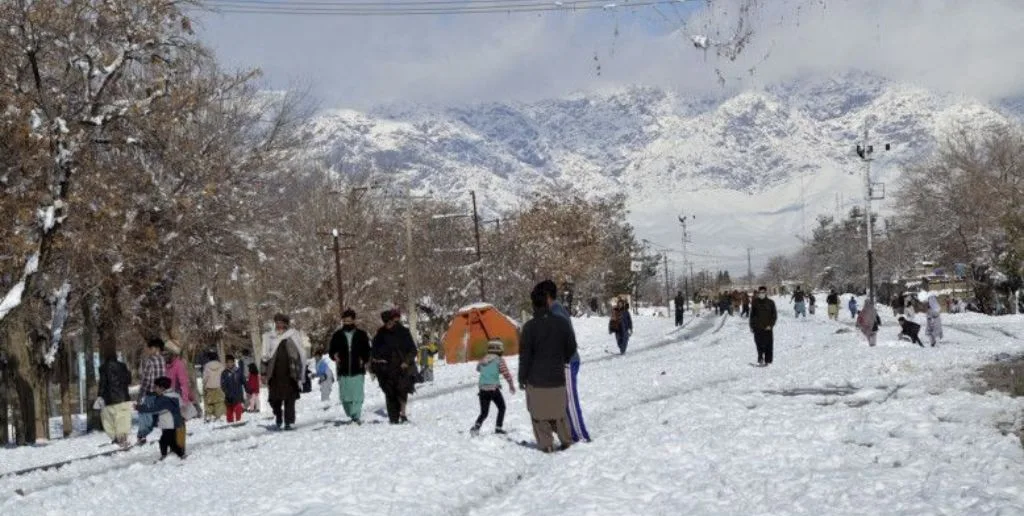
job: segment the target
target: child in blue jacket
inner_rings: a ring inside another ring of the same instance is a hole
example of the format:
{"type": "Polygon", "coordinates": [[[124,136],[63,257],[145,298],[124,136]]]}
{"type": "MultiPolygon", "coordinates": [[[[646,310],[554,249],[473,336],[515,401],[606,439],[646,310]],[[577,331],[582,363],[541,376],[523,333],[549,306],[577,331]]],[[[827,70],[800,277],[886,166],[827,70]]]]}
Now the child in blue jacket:
{"type": "Polygon", "coordinates": [[[154,396],[145,402],[139,404],[137,408],[138,412],[156,414],[157,418],[157,426],[162,431],[159,443],[161,456],[161,460],[165,459],[169,450],[174,452],[181,459],[185,459],[185,438],[186,432],[184,420],[181,413],[180,400],[177,392],[171,390],[171,380],[167,377],[159,377],[154,382],[154,396]]]}

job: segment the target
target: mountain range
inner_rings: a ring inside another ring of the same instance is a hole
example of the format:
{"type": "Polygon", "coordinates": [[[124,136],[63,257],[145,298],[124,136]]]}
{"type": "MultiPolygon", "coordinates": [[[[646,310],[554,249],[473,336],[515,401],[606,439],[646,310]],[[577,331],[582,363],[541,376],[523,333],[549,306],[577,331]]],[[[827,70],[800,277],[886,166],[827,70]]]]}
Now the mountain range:
{"type": "Polygon", "coordinates": [[[591,197],[624,192],[629,200],[630,218],[640,237],[651,240],[654,249],[667,248],[673,271],[682,271],[682,233],[678,215],[688,215],[689,259],[694,269],[729,269],[735,278],[747,273],[747,248],[751,248],[751,264],[756,274],[771,255],[793,251],[814,226],[817,215],[846,212],[853,203],[864,203],[864,166],[853,150],[863,139],[865,121],[871,121],[870,142],[876,147],[872,181],[885,183],[889,197],[875,209],[890,209],[901,166],[927,155],[941,137],[958,126],[976,127],[1024,118],[1024,97],[990,102],[929,90],[864,73],[852,72],[837,75],[805,77],[759,88],[710,96],[639,86],[532,102],[495,102],[443,107],[395,104],[360,112],[341,108],[320,113],[311,125],[310,136],[319,148],[327,150],[329,167],[340,174],[367,172],[390,176],[417,191],[457,200],[474,190],[485,214],[514,209],[540,188],[573,188],[591,197]]]}

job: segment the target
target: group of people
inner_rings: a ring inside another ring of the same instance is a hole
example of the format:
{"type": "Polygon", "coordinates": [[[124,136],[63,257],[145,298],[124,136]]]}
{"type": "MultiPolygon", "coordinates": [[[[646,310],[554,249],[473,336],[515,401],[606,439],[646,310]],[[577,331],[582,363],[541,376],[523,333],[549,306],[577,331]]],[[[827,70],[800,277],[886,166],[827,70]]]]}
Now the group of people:
{"type": "MultiPolygon", "coordinates": [[[[766,366],[772,364],[773,356],[774,327],[777,321],[777,312],[775,304],[768,296],[766,287],[761,286],[751,304],[749,325],[754,336],[758,366],[766,366]]],[[[851,316],[866,337],[870,346],[875,346],[878,331],[882,323],[880,316],[869,305],[859,310],[856,298],[851,295],[848,304],[851,316]]],[[[926,331],[933,348],[943,338],[940,305],[935,293],[924,291],[920,296],[921,300],[927,304],[926,331]]],[[[912,320],[915,314],[912,302],[908,299],[905,303],[901,300],[900,305],[905,307],[904,311],[896,312],[901,329],[898,338],[905,338],[918,345],[925,347],[919,336],[921,326],[912,320]]],[[[795,317],[806,316],[808,311],[813,315],[815,302],[813,293],[806,293],[798,286],[790,298],[794,306],[795,317]]],[[[838,321],[840,298],[835,289],[831,289],[826,299],[828,306],[828,318],[838,321]]]]}

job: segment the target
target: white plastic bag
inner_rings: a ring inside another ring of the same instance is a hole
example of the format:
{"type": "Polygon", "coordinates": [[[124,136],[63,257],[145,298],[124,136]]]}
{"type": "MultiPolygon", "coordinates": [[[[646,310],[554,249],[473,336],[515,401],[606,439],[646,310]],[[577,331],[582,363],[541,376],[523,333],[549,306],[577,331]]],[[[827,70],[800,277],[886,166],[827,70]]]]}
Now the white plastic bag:
{"type": "Polygon", "coordinates": [[[105,400],[101,397],[97,397],[93,405],[93,409],[96,410],[102,410],[105,406],[105,400]]]}

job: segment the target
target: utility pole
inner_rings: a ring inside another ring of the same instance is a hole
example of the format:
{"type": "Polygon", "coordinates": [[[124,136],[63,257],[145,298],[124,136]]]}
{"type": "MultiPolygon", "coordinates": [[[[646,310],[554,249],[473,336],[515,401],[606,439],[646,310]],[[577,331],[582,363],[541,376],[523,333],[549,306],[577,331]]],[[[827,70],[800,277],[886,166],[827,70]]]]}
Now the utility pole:
{"type": "Polygon", "coordinates": [[[343,281],[342,277],[341,260],[340,234],[337,228],[332,229],[333,245],[335,261],[335,270],[338,306],[339,312],[339,318],[343,318],[342,314],[343,314],[345,310],[343,281]]]}
{"type": "Polygon", "coordinates": [[[414,339],[418,338],[418,313],[414,283],[413,237],[412,198],[410,187],[406,186],[406,192],[407,204],[405,212],[405,216],[406,272],[406,295],[407,303],[406,310],[408,315],[409,329],[414,339]]]}
{"type": "Polygon", "coordinates": [[[748,271],[747,278],[748,288],[753,287],[754,280],[754,276],[752,272],[752,268],[751,255],[752,248],[748,246],[747,251],[748,271]]]}
{"type": "MultiPolygon", "coordinates": [[[[684,215],[679,215],[678,219],[682,227],[682,240],[683,262],[684,271],[689,263],[687,249],[687,244],[689,240],[687,232],[687,220],[695,218],[693,214],[688,217],[684,215]]],[[[684,282],[684,296],[686,300],[683,308],[685,311],[690,301],[689,281],[690,277],[687,277],[684,282]]],[[[690,264],[690,276],[692,276],[692,264],[690,264]]]]}
{"type": "Polygon", "coordinates": [[[668,310],[670,302],[670,288],[668,268],[668,253],[663,253],[664,270],[665,280],[666,309],[668,310]]]}
{"type": "MultiPolygon", "coordinates": [[[[873,117],[865,121],[863,143],[856,147],[857,154],[865,164],[865,214],[867,234],[868,287],[867,289],[869,306],[875,307],[875,294],[873,270],[873,246],[872,209],[872,200],[879,200],[884,199],[884,184],[874,184],[871,180],[871,167],[873,147],[869,142],[869,134],[870,124],[874,121],[873,117]],[[875,195],[873,186],[881,186],[881,194],[875,195]]],[[[890,143],[884,145],[884,150],[890,150],[890,143]]]]}
{"type": "Polygon", "coordinates": [[[475,191],[471,191],[473,212],[474,232],[475,236],[478,278],[478,283],[481,302],[485,302],[486,294],[484,282],[484,275],[482,259],[482,254],[480,234],[480,222],[477,207],[477,203],[475,191]]]}

